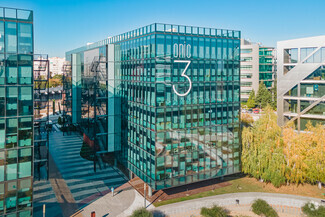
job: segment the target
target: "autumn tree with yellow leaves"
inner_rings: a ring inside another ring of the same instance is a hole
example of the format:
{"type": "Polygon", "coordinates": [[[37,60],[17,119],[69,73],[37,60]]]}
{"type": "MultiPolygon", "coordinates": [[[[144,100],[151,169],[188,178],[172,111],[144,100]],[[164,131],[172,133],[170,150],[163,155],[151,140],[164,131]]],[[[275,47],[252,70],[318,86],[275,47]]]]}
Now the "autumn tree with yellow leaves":
{"type": "Polygon", "coordinates": [[[267,182],[271,182],[274,186],[278,187],[286,182],[298,184],[308,183],[325,182],[325,126],[319,124],[314,127],[311,123],[307,123],[305,132],[299,133],[293,129],[293,125],[286,126],[282,128],[277,125],[277,117],[271,107],[267,107],[259,120],[254,123],[251,127],[244,128],[242,132],[242,171],[258,179],[261,179],[267,182]]]}

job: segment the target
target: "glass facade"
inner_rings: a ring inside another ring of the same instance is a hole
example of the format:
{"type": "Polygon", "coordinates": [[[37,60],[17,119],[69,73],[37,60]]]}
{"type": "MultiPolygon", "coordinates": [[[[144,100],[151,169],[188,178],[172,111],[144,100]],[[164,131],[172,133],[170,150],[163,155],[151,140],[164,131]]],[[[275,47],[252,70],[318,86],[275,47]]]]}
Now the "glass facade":
{"type": "Polygon", "coordinates": [[[20,10],[8,8],[0,8],[0,215],[13,216],[32,216],[32,177],[33,173],[32,169],[33,147],[33,79],[32,75],[33,63],[33,12],[26,10],[20,10]]]}
{"type": "MultiPolygon", "coordinates": [[[[120,138],[121,148],[115,151],[115,155],[118,161],[148,184],[154,189],[161,189],[240,172],[240,129],[239,120],[240,98],[240,32],[236,31],[163,24],[154,24],[114,37],[103,42],[109,44],[114,44],[114,95],[119,99],[120,121],[121,134],[120,138]]],[[[74,68],[73,56],[85,54],[94,47],[83,47],[67,53],[67,59],[71,59],[74,68]]],[[[102,44],[98,41],[97,45],[101,50],[102,44]]],[[[113,55],[108,50],[108,57],[113,55]]]]}
{"type": "Polygon", "coordinates": [[[271,88],[274,86],[275,72],[275,52],[274,48],[260,47],[259,50],[259,82],[263,81],[263,82],[267,88],[271,88]]]}

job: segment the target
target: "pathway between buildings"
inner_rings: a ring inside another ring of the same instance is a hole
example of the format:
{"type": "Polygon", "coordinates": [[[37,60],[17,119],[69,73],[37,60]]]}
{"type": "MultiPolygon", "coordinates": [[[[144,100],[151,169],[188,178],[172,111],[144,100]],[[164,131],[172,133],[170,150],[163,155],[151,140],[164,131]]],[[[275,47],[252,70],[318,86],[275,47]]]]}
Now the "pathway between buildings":
{"type": "MultiPolygon", "coordinates": [[[[76,212],[77,210],[108,193],[110,188],[112,187],[116,188],[126,183],[127,181],[119,171],[108,165],[105,169],[100,170],[98,167],[95,174],[93,167],[93,162],[83,159],[80,155],[80,151],[82,144],[82,138],[77,133],[73,133],[70,135],[63,135],[62,132],[54,132],[50,134],[50,152],[51,156],[50,161],[50,183],[46,182],[43,187],[37,186],[41,184],[36,183],[35,192],[35,197],[41,197],[41,199],[37,201],[36,206],[40,208],[36,209],[40,211],[42,204],[46,203],[46,199],[53,200],[56,204],[53,209],[57,208],[60,204],[62,212],[61,216],[69,216],[76,212]],[[48,189],[47,195],[38,195],[38,193],[42,193],[42,188],[48,189]]],[[[55,217],[60,216],[59,208],[55,212],[53,212],[48,208],[46,217],[55,217]]]]}

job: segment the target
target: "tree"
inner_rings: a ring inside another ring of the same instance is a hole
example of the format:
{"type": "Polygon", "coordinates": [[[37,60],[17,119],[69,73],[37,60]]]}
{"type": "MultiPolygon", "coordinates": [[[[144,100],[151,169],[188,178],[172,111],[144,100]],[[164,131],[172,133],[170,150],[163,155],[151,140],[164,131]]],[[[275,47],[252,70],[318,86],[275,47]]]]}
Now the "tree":
{"type": "Polygon", "coordinates": [[[258,179],[262,179],[266,181],[271,182],[274,186],[278,187],[285,183],[285,161],[283,153],[283,144],[281,140],[281,128],[277,124],[277,118],[270,106],[266,106],[264,113],[259,120],[254,123],[252,127],[244,128],[242,134],[242,171],[258,179]]]}
{"type": "Polygon", "coordinates": [[[313,183],[319,182],[320,183],[325,183],[325,126],[320,124],[315,125],[314,127],[309,121],[306,126],[306,130],[304,131],[308,132],[299,134],[305,137],[305,141],[308,145],[309,144],[307,148],[306,165],[309,168],[307,172],[307,176],[310,182],[313,183]]]}
{"type": "Polygon", "coordinates": [[[52,103],[53,115],[55,114],[55,99],[53,99],[52,103]]]}
{"type": "Polygon", "coordinates": [[[259,86],[258,93],[257,91],[256,101],[257,105],[259,105],[263,108],[264,108],[268,105],[272,105],[272,95],[270,91],[268,90],[263,82],[261,82],[259,86]]]}
{"type": "Polygon", "coordinates": [[[249,97],[247,101],[247,107],[250,108],[255,108],[256,104],[255,99],[256,99],[255,95],[255,91],[253,89],[250,93],[249,97]]]}
{"type": "Polygon", "coordinates": [[[60,115],[58,118],[58,124],[60,125],[64,124],[62,122],[62,119],[60,115]]]}
{"type": "Polygon", "coordinates": [[[277,81],[275,78],[274,83],[274,85],[271,90],[272,98],[272,105],[273,109],[275,109],[276,111],[277,107],[277,81]]]}
{"type": "Polygon", "coordinates": [[[249,126],[253,124],[254,123],[254,119],[253,118],[250,114],[244,113],[242,113],[241,116],[241,123],[245,126],[249,126]]]}

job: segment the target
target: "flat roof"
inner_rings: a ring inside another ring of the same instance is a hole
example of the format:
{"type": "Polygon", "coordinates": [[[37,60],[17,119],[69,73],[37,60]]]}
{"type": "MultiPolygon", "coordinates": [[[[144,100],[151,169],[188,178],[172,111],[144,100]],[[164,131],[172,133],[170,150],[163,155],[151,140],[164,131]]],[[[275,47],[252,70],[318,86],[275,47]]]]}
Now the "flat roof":
{"type": "Polygon", "coordinates": [[[33,12],[32,10],[22,9],[13,8],[5,7],[0,7],[0,20],[15,20],[28,22],[32,22],[33,20],[33,12]]]}
{"type": "Polygon", "coordinates": [[[169,33],[189,35],[196,36],[194,35],[201,36],[207,36],[222,37],[227,38],[240,39],[240,31],[238,30],[221,29],[201,27],[191,26],[178,25],[170,24],[154,23],[149,25],[115,36],[93,43],[65,52],[67,56],[73,53],[78,53],[87,50],[103,46],[107,44],[112,44],[116,43],[133,38],[145,35],[152,33],[169,33]]]}

